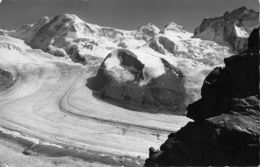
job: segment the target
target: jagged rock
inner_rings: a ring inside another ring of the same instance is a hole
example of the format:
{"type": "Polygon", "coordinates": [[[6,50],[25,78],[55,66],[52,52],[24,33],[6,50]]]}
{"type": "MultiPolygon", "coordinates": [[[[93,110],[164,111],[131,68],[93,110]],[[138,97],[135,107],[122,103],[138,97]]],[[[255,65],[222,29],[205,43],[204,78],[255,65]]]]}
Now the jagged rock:
{"type": "Polygon", "coordinates": [[[144,55],[144,53],[135,51],[135,52],[123,49],[119,49],[108,55],[102,64],[96,76],[88,81],[88,86],[97,93],[98,93],[101,98],[107,99],[121,103],[128,103],[133,105],[131,106],[152,106],[158,108],[166,108],[171,111],[178,111],[178,109],[183,108],[185,97],[184,78],[181,72],[165,60],[151,55],[144,55]]]}
{"type": "Polygon", "coordinates": [[[201,120],[224,113],[230,110],[229,105],[232,98],[240,98],[247,97],[252,95],[256,95],[258,91],[259,75],[259,67],[258,62],[259,58],[257,54],[253,54],[243,53],[245,54],[237,55],[233,56],[224,60],[225,64],[226,65],[224,69],[218,67],[213,70],[206,78],[203,85],[201,90],[201,94],[202,98],[198,101],[188,106],[188,112],[187,116],[197,121],[201,120]]]}
{"type": "Polygon", "coordinates": [[[247,39],[252,30],[258,26],[259,24],[259,12],[253,11],[255,10],[248,9],[245,7],[241,7],[230,12],[226,12],[223,16],[214,18],[207,18],[203,20],[200,26],[195,29],[194,33],[194,37],[199,38],[206,40],[209,40],[214,41],[222,45],[226,45],[231,47],[234,51],[240,52],[245,51],[247,47],[247,39]]]}
{"type": "Polygon", "coordinates": [[[160,152],[150,148],[150,158],[146,160],[145,166],[151,167],[154,166],[193,165],[205,165],[209,166],[214,165],[260,165],[260,125],[259,72],[259,62],[260,58],[259,47],[259,29],[255,29],[251,34],[249,38],[248,51],[225,59],[225,68],[217,67],[207,76],[202,87],[201,95],[201,99],[192,104],[187,108],[188,112],[187,116],[195,121],[189,123],[178,131],[169,135],[165,143],[160,148],[160,152]]]}

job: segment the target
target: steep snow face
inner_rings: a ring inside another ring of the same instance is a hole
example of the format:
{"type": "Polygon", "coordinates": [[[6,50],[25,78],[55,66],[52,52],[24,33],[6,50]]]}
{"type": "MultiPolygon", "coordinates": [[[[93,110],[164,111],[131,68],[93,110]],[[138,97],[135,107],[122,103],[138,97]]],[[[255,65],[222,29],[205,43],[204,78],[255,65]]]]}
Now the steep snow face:
{"type": "Polygon", "coordinates": [[[58,15],[51,19],[45,18],[34,24],[29,26],[24,26],[20,28],[16,31],[11,32],[10,35],[22,39],[24,39],[27,44],[34,48],[41,49],[55,55],[60,57],[64,57],[69,56],[73,61],[78,62],[85,63],[85,56],[90,53],[94,50],[102,51],[108,46],[113,46],[111,41],[105,41],[101,39],[106,38],[110,38],[120,36],[121,33],[115,30],[111,30],[108,28],[100,28],[99,26],[86,23],[74,15],[68,14],[58,15]],[[97,47],[99,43],[102,47],[97,47]]]}
{"type": "Polygon", "coordinates": [[[42,26],[49,22],[51,20],[47,17],[42,17],[41,19],[34,24],[26,24],[22,26],[15,31],[11,32],[11,36],[12,35],[17,38],[22,39],[27,43],[30,43],[31,41],[42,26]]]}
{"type": "Polygon", "coordinates": [[[245,29],[244,27],[239,27],[235,24],[234,23],[235,32],[237,37],[242,38],[248,38],[249,36],[249,35],[245,29]]]}
{"type": "Polygon", "coordinates": [[[253,29],[259,26],[259,12],[253,11],[255,10],[248,9],[245,7],[241,7],[230,12],[226,12],[223,16],[214,18],[208,18],[204,19],[200,26],[196,28],[194,33],[194,37],[199,38],[206,40],[209,40],[214,41],[222,45],[230,46],[233,50],[240,52],[245,50],[247,45],[246,40],[253,29]]]}
{"type": "Polygon", "coordinates": [[[102,64],[96,76],[90,81],[88,86],[94,90],[100,97],[106,100],[111,100],[124,104],[129,107],[137,106],[136,109],[142,110],[148,106],[156,111],[165,110],[171,111],[177,113],[183,112],[180,108],[184,105],[186,93],[184,86],[184,77],[181,71],[179,70],[164,59],[157,56],[146,54],[137,50],[132,50],[118,49],[108,55],[102,64]]]}

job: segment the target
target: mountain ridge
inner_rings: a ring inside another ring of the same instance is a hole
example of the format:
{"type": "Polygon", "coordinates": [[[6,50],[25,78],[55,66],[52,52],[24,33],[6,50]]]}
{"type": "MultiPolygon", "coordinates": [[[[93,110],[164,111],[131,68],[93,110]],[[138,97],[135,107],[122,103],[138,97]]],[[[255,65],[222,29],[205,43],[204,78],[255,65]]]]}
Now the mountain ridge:
{"type": "MultiPolygon", "coordinates": [[[[186,31],[184,27],[173,22],[168,23],[161,29],[150,23],[133,30],[123,30],[110,27],[103,27],[95,24],[87,23],[74,14],[61,14],[51,18],[43,17],[33,24],[24,25],[16,30],[8,31],[2,31],[2,34],[24,40],[26,44],[30,46],[34,49],[40,49],[57,57],[64,57],[74,62],[85,65],[90,64],[96,66],[100,66],[103,59],[114,52],[121,49],[125,49],[125,52],[138,53],[134,56],[141,57],[148,55],[163,59],[170,64],[181,71],[185,77],[184,85],[188,95],[184,103],[187,103],[199,98],[199,85],[202,84],[203,79],[209,70],[218,65],[222,64],[222,59],[229,56],[233,53],[228,47],[220,45],[213,41],[194,38],[194,34],[186,31]]],[[[236,9],[234,13],[246,10],[236,9]]],[[[122,73],[117,77],[125,78],[122,73]]],[[[245,44],[241,41],[241,46],[245,44]]]]}
{"type": "Polygon", "coordinates": [[[254,28],[257,28],[259,25],[259,12],[257,12],[252,9],[248,9],[245,7],[240,7],[229,12],[229,11],[226,12],[221,16],[203,19],[202,23],[194,30],[194,37],[197,38],[214,41],[222,45],[228,46],[235,51],[240,52],[245,51],[247,46],[247,39],[254,28]]]}

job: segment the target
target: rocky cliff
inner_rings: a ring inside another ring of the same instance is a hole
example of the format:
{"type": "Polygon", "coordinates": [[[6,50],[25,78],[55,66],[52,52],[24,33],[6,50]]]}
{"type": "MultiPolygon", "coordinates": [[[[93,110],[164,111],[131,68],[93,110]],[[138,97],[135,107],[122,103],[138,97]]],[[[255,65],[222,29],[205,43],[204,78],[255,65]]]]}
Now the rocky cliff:
{"type": "Polygon", "coordinates": [[[160,166],[183,165],[259,165],[260,161],[259,153],[260,153],[260,124],[259,73],[259,28],[253,31],[249,38],[249,42],[247,51],[230,57],[224,60],[225,64],[224,68],[218,67],[213,70],[206,78],[201,90],[201,99],[189,105],[187,109],[188,111],[187,116],[195,121],[189,123],[178,131],[169,135],[165,143],[160,146],[160,151],[155,151],[152,147],[150,150],[150,157],[146,162],[145,166],[160,166]]]}
{"type": "Polygon", "coordinates": [[[9,88],[14,84],[14,79],[12,75],[12,74],[7,71],[0,68],[0,92],[3,91],[4,91],[9,88]]]}
{"type": "Polygon", "coordinates": [[[201,39],[214,41],[222,45],[226,45],[230,47],[234,50],[238,52],[245,51],[247,47],[247,40],[246,40],[253,29],[254,28],[256,28],[259,24],[259,12],[253,11],[255,10],[248,9],[245,7],[241,7],[230,12],[226,12],[223,16],[219,17],[211,18],[207,18],[202,21],[201,25],[196,28],[194,32],[194,37],[197,38],[201,38],[201,39]]]}

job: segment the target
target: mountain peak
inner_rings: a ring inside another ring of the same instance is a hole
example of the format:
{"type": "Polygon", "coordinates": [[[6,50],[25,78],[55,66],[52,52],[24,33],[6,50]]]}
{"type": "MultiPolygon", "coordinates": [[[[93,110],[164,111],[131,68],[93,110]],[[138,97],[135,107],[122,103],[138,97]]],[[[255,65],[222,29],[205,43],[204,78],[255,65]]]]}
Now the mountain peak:
{"type": "Polygon", "coordinates": [[[245,12],[247,10],[248,10],[245,6],[241,6],[243,7],[240,7],[231,11],[230,14],[237,14],[245,12]]]}
{"type": "Polygon", "coordinates": [[[57,15],[51,20],[56,20],[56,19],[60,20],[64,22],[68,21],[79,22],[84,22],[84,21],[80,19],[77,15],[73,14],[59,14],[61,15],[57,15]]]}
{"type": "Polygon", "coordinates": [[[147,41],[149,41],[155,34],[159,33],[160,29],[153,24],[151,23],[149,23],[143,26],[138,29],[135,35],[135,38],[139,39],[143,39],[147,41]]]}
{"type": "Polygon", "coordinates": [[[147,28],[160,29],[158,27],[151,23],[147,23],[147,24],[140,27],[139,29],[146,28],[147,28]]]}
{"type": "Polygon", "coordinates": [[[209,40],[214,41],[222,45],[225,45],[230,47],[235,51],[241,52],[242,51],[246,50],[246,39],[253,29],[257,27],[259,24],[259,12],[257,12],[251,9],[247,9],[246,7],[241,7],[226,13],[223,16],[219,17],[210,18],[204,19],[200,25],[195,29],[194,33],[194,37],[200,38],[204,40],[209,40]]]}
{"type": "Polygon", "coordinates": [[[177,31],[175,30],[180,31],[185,31],[184,27],[175,23],[176,22],[171,22],[166,25],[164,27],[165,30],[172,30],[177,31]]]}
{"type": "Polygon", "coordinates": [[[166,24],[162,30],[161,31],[162,34],[165,34],[167,32],[182,33],[180,34],[186,33],[187,33],[187,32],[183,26],[179,25],[174,22],[169,22],[171,23],[166,24]]]}

